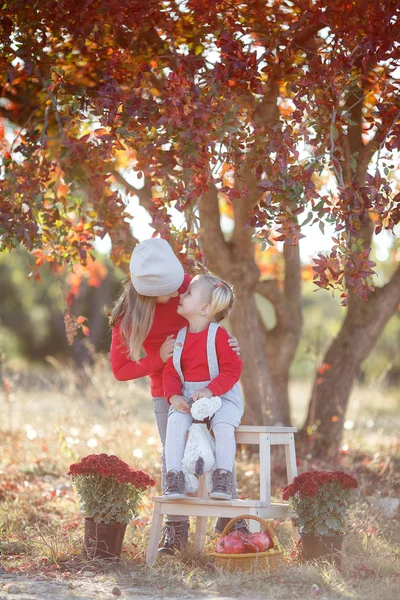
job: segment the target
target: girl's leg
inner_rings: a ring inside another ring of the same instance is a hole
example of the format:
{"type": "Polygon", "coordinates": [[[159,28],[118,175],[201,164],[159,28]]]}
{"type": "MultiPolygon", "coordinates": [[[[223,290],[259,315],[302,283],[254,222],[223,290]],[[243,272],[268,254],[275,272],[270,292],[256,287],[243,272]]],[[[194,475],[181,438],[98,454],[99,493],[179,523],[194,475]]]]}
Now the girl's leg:
{"type": "Polygon", "coordinates": [[[231,472],[233,471],[236,451],[235,428],[231,425],[227,423],[218,423],[214,425],[213,430],[215,438],[216,448],[216,469],[222,469],[231,472]]]}
{"type": "MultiPolygon", "coordinates": [[[[227,471],[232,471],[232,499],[237,499],[238,495],[235,464],[236,444],[234,435],[235,427],[225,423],[218,423],[213,426],[213,430],[216,441],[216,468],[220,468],[227,471]]],[[[225,527],[228,523],[230,519],[225,517],[219,517],[214,528],[217,533],[222,533],[225,527]]],[[[246,534],[249,533],[246,521],[243,519],[234,524],[234,528],[246,534]]]]}
{"type": "MultiPolygon", "coordinates": [[[[160,439],[162,446],[162,453],[161,457],[162,461],[162,473],[161,482],[162,490],[165,490],[165,476],[166,472],[165,453],[165,445],[168,417],[168,413],[170,406],[164,397],[153,398],[153,407],[160,439]]],[[[187,516],[169,515],[165,518],[170,522],[173,521],[188,522],[189,518],[187,516]]]]}
{"type": "Polygon", "coordinates": [[[173,470],[182,471],[182,461],[184,454],[187,432],[193,420],[191,414],[177,412],[173,412],[168,418],[167,430],[165,446],[166,466],[167,471],[173,470]]]}

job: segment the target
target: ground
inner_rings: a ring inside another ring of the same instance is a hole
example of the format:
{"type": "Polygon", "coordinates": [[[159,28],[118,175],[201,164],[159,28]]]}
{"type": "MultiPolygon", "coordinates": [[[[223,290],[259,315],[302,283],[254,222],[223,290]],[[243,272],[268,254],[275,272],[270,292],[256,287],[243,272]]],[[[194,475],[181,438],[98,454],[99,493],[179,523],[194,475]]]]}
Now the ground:
{"type": "MultiPolygon", "coordinates": [[[[328,600],[338,599],[387,600],[400,596],[398,507],[400,451],[395,420],[398,402],[395,392],[374,386],[355,389],[351,400],[341,452],[337,462],[316,463],[310,455],[299,458],[299,471],[315,468],[342,468],[357,477],[360,485],[354,495],[344,549],[342,567],[339,571],[327,563],[317,565],[297,563],[288,523],[275,522],[274,526],[285,549],[285,561],[275,573],[264,572],[225,574],[215,569],[213,554],[215,539],[210,521],[206,554],[165,559],[148,569],[144,562],[151,512],[150,494],[141,504],[139,517],[128,526],[121,560],[115,563],[87,560],[82,552],[82,517],[79,513],[78,499],[66,474],[69,464],[91,452],[104,452],[118,455],[133,467],[143,469],[156,478],[159,489],[159,444],[146,382],[114,382],[106,358],[97,357],[93,366],[80,373],[51,359],[49,369],[34,369],[18,363],[4,365],[5,391],[0,394],[1,423],[0,454],[0,598],[79,600],[94,598],[166,598],[239,599],[290,600],[320,598],[328,600]]],[[[240,491],[243,497],[251,497],[258,468],[258,456],[249,454],[249,447],[238,448],[237,468],[240,491]]],[[[309,392],[307,385],[296,381],[292,387],[294,423],[300,425],[304,415],[309,392]]],[[[284,469],[277,459],[273,464],[273,493],[278,499],[284,482],[284,469]]]]}

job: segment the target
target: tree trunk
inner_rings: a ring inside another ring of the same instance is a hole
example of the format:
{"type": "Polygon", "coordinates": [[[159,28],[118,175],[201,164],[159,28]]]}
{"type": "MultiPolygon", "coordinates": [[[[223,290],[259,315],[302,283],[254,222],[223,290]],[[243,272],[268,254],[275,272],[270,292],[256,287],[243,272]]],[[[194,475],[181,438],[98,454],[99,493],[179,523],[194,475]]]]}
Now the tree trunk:
{"type": "Polygon", "coordinates": [[[326,352],[323,362],[317,373],[306,421],[301,433],[300,440],[306,444],[306,448],[315,455],[334,456],[340,444],[347,405],[354,380],[358,373],[362,363],[371,352],[390,317],[395,314],[400,298],[400,268],[398,268],[389,283],[374,292],[368,301],[353,297],[341,330],[326,352]]]}
{"type": "Polygon", "coordinates": [[[285,270],[284,290],[280,289],[277,281],[271,280],[259,281],[260,272],[255,261],[255,245],[252,239],[252,228],[238,226],[239,221],[244,219],[242,212],[235,216],[235,231],[230,242],[226,242],[220,227],[220,217],[218,203],[218,191],[211,184],[208,193],[204,194],[200,206],[200,214],[202,225],[202,243],[209,268],[219,276],[231,282],[235,287],[237,298],[230,317],[233,332],[239,340],[244,365],[241,379],[245,398],[245,406],[244,423],[254,425],[283,423],[290,426],[290,412],[288,390],[289,370],[300,338],[301,328],[300,262],[298,246],[284,246],[285,270]],[[271,332],[267,331],[255,302],[255,292],[262,295],[271,302],[275,310],[277,325],[271,332]]]}
{"type": "Polygon", "coordinates": [[[269,370],[269,365],[265,350],[266,346],[266,329],[258,312],[253,291],[239,288],[236,302],[230,317],[230,321],[234,335],[239,339],[243,361],[243,370],[241,380],[246,400],[243,423],[251,425],[269,425],[282,422],[282,404],[273,383],[269,370]]]}

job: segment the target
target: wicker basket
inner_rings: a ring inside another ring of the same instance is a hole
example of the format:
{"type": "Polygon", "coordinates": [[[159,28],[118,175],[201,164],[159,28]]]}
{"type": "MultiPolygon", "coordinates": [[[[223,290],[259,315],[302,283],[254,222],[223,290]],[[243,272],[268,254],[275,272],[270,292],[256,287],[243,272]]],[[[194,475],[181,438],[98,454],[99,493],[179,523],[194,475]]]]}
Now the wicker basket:
{"type": "Polygon", "coordinates": [[[275,569],[284,564],[284,557],[283,550],[275,534],[264,519],[251,515],[242,515],[230,520],[223,531],[222,536],[227,535],[230,529],[235,522],[242,519],[253,519],[257,521],[262,525],[263,529],[267,531],[271,537],[274,543],[274,547],[264,552],[236,554],[227,554],[214,552],[216,566],[222,569],[230,572],[234,572],[238,570],[242,571],[246,571],[254,569],[275,569]]]}

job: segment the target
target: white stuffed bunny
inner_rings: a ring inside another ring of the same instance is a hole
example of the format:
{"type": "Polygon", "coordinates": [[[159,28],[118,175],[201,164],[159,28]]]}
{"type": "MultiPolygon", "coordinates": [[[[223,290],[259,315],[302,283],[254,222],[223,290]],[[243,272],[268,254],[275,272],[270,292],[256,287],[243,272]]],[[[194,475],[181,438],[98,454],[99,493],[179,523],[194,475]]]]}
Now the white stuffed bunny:
{"type": "MultiPolygon", "coordinates": [[[[206,473],[206,482],[208,491],[212,490],[212,472],[215,467],[215,441],[207,427],[207,424],[203,422],[193,422],[189,429],[184,455],[182,462],[182,468],[185,478],[185,486],[186,492],[191,493],[198,490],[198,478],[204,473],[206,473]]],[[[191,414],[196,421],[202,421],[207,418],[211,418],[220,407],[223,401],[217,396],[209,398],[203,397],[193,403],[191,410],[191,414]]]]}

